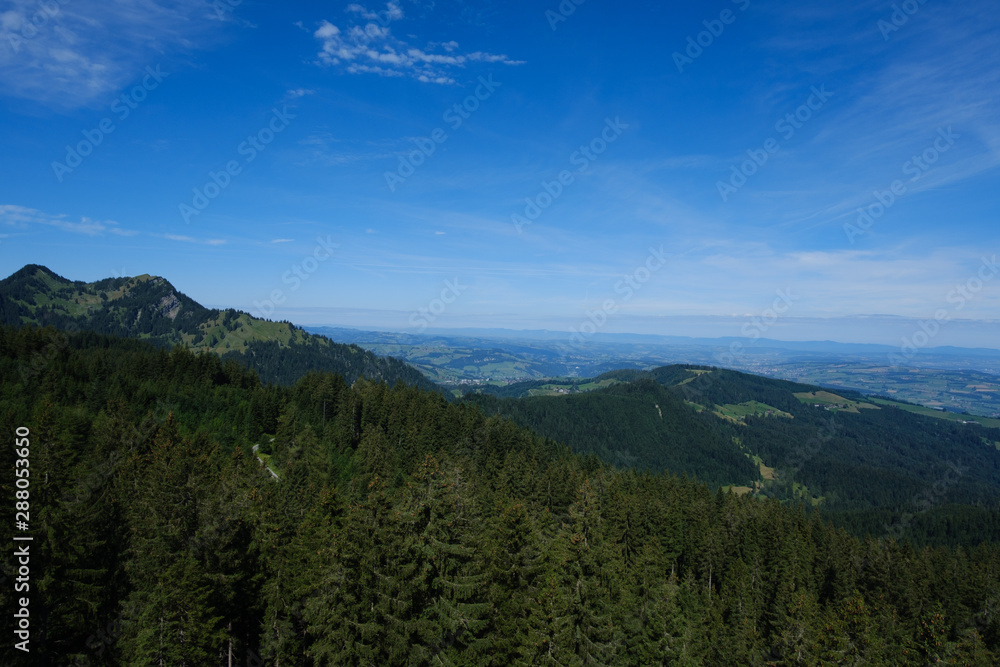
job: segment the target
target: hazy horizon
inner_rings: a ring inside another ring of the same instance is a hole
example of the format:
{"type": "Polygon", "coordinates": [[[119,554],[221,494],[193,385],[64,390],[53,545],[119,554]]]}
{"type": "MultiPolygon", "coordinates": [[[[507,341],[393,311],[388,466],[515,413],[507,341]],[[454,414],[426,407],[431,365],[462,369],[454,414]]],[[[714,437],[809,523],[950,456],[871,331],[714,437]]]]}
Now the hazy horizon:
{"type": "MultiPolygon", "coordinates": [[[[734,316],[730,317],[684,317],[650,318],[645,322],[637,322],[638,318],[624,318],[587,337],[634,335],[715,339],[720,338],[742,338],[752,342],[758,340],[772,340],[786,342],[828,342],[846,344],[864,344],[900,347],[904,338],[912,339],[915,333],[922,330],[920,324],[929,321],[889,316],[826,318],[786,318],[769,329],[757,325],[765,323],[762,318],[734,316]]],[[[307,328],[339,327],[359,330],[434,335],[438,333],[484,330],[510,332],[511,337],[518,333],[545,332],[568,338],[586,322],[567,320],[552,327],[543,323],[499,317],[485,322],[460,321],[452,324],[442,320],[441,326],[419,329],[403,324],[410,313],[385,311],[326,311],[330,320],[307,319],[324,316],[314,310],[291,311],[293,324],[307,328]]],[[[933,343],[917,347],[928,350],[940,347],[1000,350],[996,334],[1000,321],[955,320],[946,324],[933,339],[933,343]]]]}

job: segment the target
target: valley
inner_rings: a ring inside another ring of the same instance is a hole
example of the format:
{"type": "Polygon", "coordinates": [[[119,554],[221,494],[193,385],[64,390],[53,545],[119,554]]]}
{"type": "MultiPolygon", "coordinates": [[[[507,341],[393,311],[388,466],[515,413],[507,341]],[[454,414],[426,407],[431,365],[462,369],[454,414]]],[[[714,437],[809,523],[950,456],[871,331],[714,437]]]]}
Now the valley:
{"type": "Polygon", "coordinates": [[[434,381],[458,394],[471,389],[553,378],[569,379],[594,377],[621,368],[644,370],[677,363],[727,367],[760,375],[838,389],[843,389],[986,418],[1000,418],[1000,350],[966,350],[964,355],[951,348],[924,350],[911,367],[894,367],[887,361],[895,349],[887,346],[840,345],[835,343],[793,343],[759,340],[731,364],[726,352],[733,339],[687,339],[646,336],[598,337],[583,350],[568,348],[564,333],[544,332],[475,331],[473,336],[457,332],[413,334],[326,327],[306,327],[307,331],[407,361],[434,381]]]}

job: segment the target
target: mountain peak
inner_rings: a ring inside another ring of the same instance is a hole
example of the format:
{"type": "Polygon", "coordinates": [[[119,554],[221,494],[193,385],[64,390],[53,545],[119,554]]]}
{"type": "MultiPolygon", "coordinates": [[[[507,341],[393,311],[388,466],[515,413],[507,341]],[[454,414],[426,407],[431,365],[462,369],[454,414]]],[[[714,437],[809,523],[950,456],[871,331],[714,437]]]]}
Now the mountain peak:
{"type": "Polygon", "coordinates": [[[27,264],[4,281],[15,280],[20,280],[40,277],[72,285],[72,281],[60,276],[45,266],[36,264],[27,264]]]}
{"type": "Polygon", "coordinates": [[[70,281],[39,265],[28,265],[0,282],[0,323],[17,326],[27,325],[50,326],[65,330],[85,330],[103,334],[144,339],[163,347],[179,345],[239,360],[242,364],[254,367],[265,381],[292,382],[308,371],[336,371],[351,381],[363,376],[392,383],[400,380],[407,384],[433,390],[439,389],[417,370],[396,359],[384,359],[354,346],[340,345],[325,337],[308,334],[289,323],[258,319],[235,309],[208,309],[176,289],[165,277],[144,274],[132,277],[107,278],[94,282],[70,281]]]}

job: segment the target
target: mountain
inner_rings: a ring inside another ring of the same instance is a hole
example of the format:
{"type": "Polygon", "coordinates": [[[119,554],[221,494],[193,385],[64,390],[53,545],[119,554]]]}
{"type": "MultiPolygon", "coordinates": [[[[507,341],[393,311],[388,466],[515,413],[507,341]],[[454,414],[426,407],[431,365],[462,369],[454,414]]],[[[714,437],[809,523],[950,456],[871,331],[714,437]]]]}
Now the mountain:
{"type": "MultiPolygon", "coordinates": [[[[587,337],[588,346],[621,344],[680,347],[701,347],[715,350],[729,348],[732,343],[737,342],[747,345],[748,339],[761,349],[778,349],[788,351],[813,352],[831,355],[886,355],[900,350],[898,345],[863,343],[847,343],[830,340],[783,340],[754,336],[729,336],[715,337],[628,333],[611,333],[599,332],[587,337]]],[[[532,341],[565,342],[569,336],[566,331],[550,330],[518,330],[499,328],[429,328],[422,334],[415,334],[398,331],[368,331],[356,328],[338,327],[317,327],[312,330],[328,329],[365,339],[373,335],[393,335],[416,340],[429,337],[491,340],[496,341],[532,341]]],[[[940,346],[921,349],[924,353],[966,357],[971,356],[1000,359],[1000,348],[940,346]]]]}
{"type": "Polygon", "coordinates": [[[873,401],[855,392],[832,393],[819,387],[704,366],[672,365],[649,371],[615,371],[592,379],[525,383],[467,393],[463,400],[569,446],[579,453],[596,455],[610,464],[655,472],[687,473],[713,485],[741,487],[742,492],[808,502],[832,513],[878,509],[904,513],[927,507],[935,508],[950,503],[997,506],[1000,501],[1000,428],[916,414],[890,401],[873,401]]]}
{"type": "Polygon", "coordinates": [[[567,444],[580,454],[594,454],[611,465],[663,472],[685,473],[716,486],[731,484],[747,487],[760,478],[758,468],[734,439],[735,429],[723,420],[705,417],[686,406],[682,399],[665,387],[648,379],[638,379],[590,391],[553,396],[532,396],[515,399],[499,400],[486,395],[468,394],[465,401],[480,405],[487,414],[499,414],[543,435],[567,444]]]}
{"type": "Polygon", "coordinates": [[[257,372],[263,381],[290,385],[308,371],[340,373],[350,383],[362,376],[392,384],[398,382],[430,390],[438,388],[416,369],[397,359],[380,357],[355,345],[338,344],[325,337],[307,333],[288,322],[275,322],[255,318],[244,312],[206,308],[176,289],[165,278],[147,275],[107,279],[91,283],[67,280],[43,266],[28,265],[0,282],[0,324],[50,326],[65,331],[88,331],[117,336],[143,339],[162,347],[185,346],[195,350],[213,352],[225,359],[233,359],[257,372]]]}

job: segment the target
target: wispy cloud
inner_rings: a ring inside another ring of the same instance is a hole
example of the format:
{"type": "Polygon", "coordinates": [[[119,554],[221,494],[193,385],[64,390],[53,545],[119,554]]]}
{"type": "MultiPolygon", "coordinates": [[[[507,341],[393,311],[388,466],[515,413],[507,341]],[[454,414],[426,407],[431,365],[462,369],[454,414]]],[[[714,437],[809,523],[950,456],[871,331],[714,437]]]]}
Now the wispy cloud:
{"type": "Polygon", "coordinates": [[[306,96],[312,95],[316,92],[311,89],[298,88],[296,89],[291,89],[287,90],[284,99],[287,103],[306,96]]]}
{"type": "MultiPolygon", "coordinates": [[[[786,225],[805,223],[821,227],[856,214],[856,208],[871,202],[873,189],[885,189],[897,177],[907,182],[907,196],[961,183],[1000,167],[1000,128],[995,111],[994,92],[1000,84],[1000,59],[994,46],[999,23],[993,3],[973,2],[965,5],[927,5],[887,41],[875,25],[887,12],[885,3],[865,4],[865,11],[843,17],[843,21],[863,19],[853,32],[827,29],[825,42],[820,30],[800,31],[816,50],[833,49],[832,35],[851,44],[851,49],[836,48],[837,57],[821,63],[821,70],[810,74],[817,80],[829,81],[840,97],[820,123],[815,123],[816,137],[803,143],[792,156],[793,168],[802,174],[821,174],[803,185],[799,193],[780,197],[792,214],[784,216],[786,225]],[[931,148],[939,129],[951,127],[961,136],[956,146],[912,184],[900,170],[907,161],[931,148]],[[813,202],[800,208],[787,200],[794,198],[813,202]]],[[[807,48],[805,43],[772,41],[769,45],[777,51],[807,48]]],[[[816,22],[818,27],[837,19],[831,14],[816,22]]],[[[787,61],[815,63],[815,59],[801,58],[787,61]]],[[[801,179],[788,178],[785,183],[801,183],[801,179]]]]}
{"type": "Polygon", "coordinates": [[[385,22],[402,19],[403,17],[403,11],[397,2],[390,1],[382,13],[370,11],[359,4],[353,3],[347,6],[345,11],[359,16],[363,19],[370,21],[380,21],[385,22]]]}
{"type": "MultiPolygon", "coordinates": [[[[773,298],[775,289],[789,289],[801,299],[794,306],[796,316],[868,315],[889,313],[911,317],[932,317],[939,308],[950,308],[949,294],[975,276],[984,259],[983,251],[967,247],[943,247],[930,252],[917,252],[901,246],[878,250],[802,250],[782,252],[760,244],[751,253],[723,246],[689,258],[677,258],[673,265],[674,287],[684,286],[683,292],[675,290],[664,293],[675,313],[717,315],[729,308],[735,312],[759,309],[773,298]]],[[[1000,302],[1000,293],[990,287],[970,300],[956,316],[985,318],[994,315],[1000,302]]]]}
{"type": "Polygon", "coordinates": [[[172,241],[198,244],[214,246],[225,245],[227,241],[219,239],[197,239],[189,236],[169,234],[165,234],[161,235],[153,235],[172,241]]]}
{"type": "Polygon", "coordinates": [[[345,140],[325,131],[319,131],[311,134],[298,142],[303,148],[300,164],[304,166],[320,166],[327,167],[393,158],[404,153],[404,148],[400,145],[402,140],[394,142],[386,141],[371,141],[345,140]]]}
{"type": "Polygon", "coordinates": [[[142,2],[103,2],[99,0],[74,0],[70,2],[41,2],[37,0],[7,0],[8,9],[0,15],[0,86],[6,95],[34,101],[53,108],[68,109],[100,105],[146,67],[170,52],[193,49],[212,28],[220,25],[212,5],[204,0],[146,0],[142,2]]]}
{"type": "Polygon", "coordinates": [[[39,225],[55,228],[61,231],[89,236],[101,236],[107,234],[122,236],[136,236],[137,231],[121,228],[116,221],[97,221],[83,216],[78,222],[70,219],[64,214],[50,214],[31,208],[15,205],[0,205],[0,222],[15,229],[26,230],[39,225]]]}
{"type": "Polygon", "coordinates": [[[313,35],[321,44],[318,63],[329,66],[341,66],[348,74],[373,74],[389,77],[410,77],[423,82],[447,85],[456,83],[452,73],[456,68],[463,68],[470,63],[497,63],[507,65],[522,65],[524,61],[514,60],[505,55],[478,51],[463,53],[459,51],[459,44],[453,40],[439,43],[429,43],[423,48],[417,48],[392,35],[390,24],[403,18],[403,11],[397,3],[389,2],[384,12],[372,12],[357,4],[348,5],[347,12],[369,22],[363,25],[355,24],[341,28],[327,20],[323,21],[313,35]]]}

